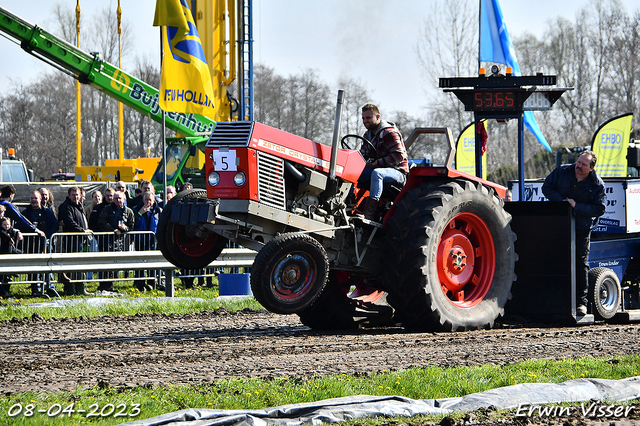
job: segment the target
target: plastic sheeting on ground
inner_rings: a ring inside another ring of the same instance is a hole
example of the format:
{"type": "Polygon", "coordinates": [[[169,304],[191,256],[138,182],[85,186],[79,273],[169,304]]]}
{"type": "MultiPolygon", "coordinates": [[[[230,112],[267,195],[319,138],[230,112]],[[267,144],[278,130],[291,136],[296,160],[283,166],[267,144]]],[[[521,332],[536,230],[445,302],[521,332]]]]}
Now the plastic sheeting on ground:
{"type": "Polygon", "coordinates": [[[272,425],[291,426],[305,424],[338,423],[346,420],[385,416],[412,416],[424,414],[446,414],[454,412],[466,412],[493,406],[499,409],[509,409],[529,405],[536,405],[556,403],[579,403],[592,400],[619,402],[640,398],[640,376],[619,380],[593,379],[586,378],[567,381],[559,384],[545,383],[527,383],[494,389],[457,398],[432,399],[418,400],[397,396],[376,397],[363,395],[332,399],[309,403],[282,406],[257,410],[235,410],[187,409],[147,419],[124,423],[130,426],[200,426],[219,425],[252,426],[272,425]]]}

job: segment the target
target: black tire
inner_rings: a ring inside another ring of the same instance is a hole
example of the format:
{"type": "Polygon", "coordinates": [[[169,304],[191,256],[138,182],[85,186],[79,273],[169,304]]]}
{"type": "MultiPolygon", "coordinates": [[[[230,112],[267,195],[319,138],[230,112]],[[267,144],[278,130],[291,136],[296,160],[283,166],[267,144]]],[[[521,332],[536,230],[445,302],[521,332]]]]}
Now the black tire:
{"type": "Polygon", "coordinates": [[[510,227],[511,217],[503,208],[503,202],[492,190],[477,182],[464,179],[443,179],[431,182],[424,182],[409,190],[403,198],[395,204],[395,212],[387,221],[384,258],[386,262],[383,277],[388,294],[387,301],[395,310],[395,317],[408,329],[425,330],[459,331],[490,328],[498,317],[504,314],[504,306],[511,297],[511,287],[515,277],[515,264],[517,257],[514,247],[515,236],[510,227]]]}
{"type": "Polygon", "coordinates": [[[158,247],[168,261],[180,268],[187,269],[195,269],[204,268],[217,258],[228,243],[227,239],[215,233],[208,233],[204,238],[196,234],[197,227],[171,222],[171,213],[174,207],[182,199],[207,198],[206,191],[199,189],[193,189],[179,193],[168,202],[160,216],[157,227],[156,238],[158,247]]]}
{"type": "Polygon", "coordinates": [[[605,267],[597,267],[589,270],[588,276],[589,286],[589,293],[591,296],[594,308],[593,312],[595,319],[606,320],[613,318],[619,309],[621,302],[621,286],[618,278],[614,271],[605,267]]]}
{"type": "Polygon", "coordinates": [[[330,273],[330,278],[323,291],[311,305],[298,313],[301,321],[304,325],[316,330],[339,330],[354,329],[358,327],[354,317],[356,312],[355,307],[350,301],[345,292],[337,281],[333,273],[330,273]]]}
{"type": "Polygon", "coordinates": [[[329,267],[327,255],[323,247],[317,240],[306,234],[292,233],[286,233],[275,237],[258,252],[251,270],[251,286],[253,294],[257,301],[268,310],[275,313],[284,314],[298,313],[310,305],[320,294],[324,288],[327,280],[329,267]]]}

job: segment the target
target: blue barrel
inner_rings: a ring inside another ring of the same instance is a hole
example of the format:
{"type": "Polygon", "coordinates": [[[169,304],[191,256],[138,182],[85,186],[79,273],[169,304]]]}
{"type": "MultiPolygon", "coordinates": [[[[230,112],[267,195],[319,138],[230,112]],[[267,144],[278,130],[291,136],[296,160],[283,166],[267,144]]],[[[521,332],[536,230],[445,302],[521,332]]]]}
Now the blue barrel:
{"type": "Polygon", "coordinates": [[[221,274],[218,276],[219,286],[219,296],[232,295],[252,295],[250,283],[250,273],[236,273],[234,274],[221,274]]]}

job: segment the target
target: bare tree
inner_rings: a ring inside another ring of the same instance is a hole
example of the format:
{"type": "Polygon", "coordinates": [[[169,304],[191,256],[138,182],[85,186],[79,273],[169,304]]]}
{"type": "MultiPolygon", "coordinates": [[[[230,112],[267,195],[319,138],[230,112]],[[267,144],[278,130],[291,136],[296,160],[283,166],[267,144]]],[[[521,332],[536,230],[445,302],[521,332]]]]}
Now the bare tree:
{"type": "Polygon", "coordinates": [[[5,97],[0,104],[0,117],[2,124],[0,131],[0,145],[4,148],[14,147],[25,162],[33,168],[36,176],[47,177],[59,169],[70,170],[75,164],[75,111],[74,104],[69,102],[67,94],[72,88],[72,80],[68,78],[61,79],[54,75],[45,75],[41,80],[33,84],[16,88],[12,95],[5,97]]]}
{"type": "Polygon", "coordinates": [[[68,101],[68,93],[73,91],[74,85],[72,79],[68,78],[61,79],[54,75],[48,75],[41,81],[29,88],[32,98],[37,100],[34,104],[34,116],[38,118],[33,124],[32,131],[37,139],[46,134],[46,139],[36,140],[34,145],[42,148],[31,151],[30,155],[33,159],[34,172],[38,170],[40,176],[48,176],[59,169],[68,170],[73,170],[76,158],[75,151],[76,142],[75,137],[76,128],[75,121],[75,104],[68,101]]]}
{"type": "MultiPolygon", "coordinates": [[[[105,160],[115,158],[119,152],[118,109],[118,102],[107,95],[87,86],[82,87],[82,164],[103,164],[105,160]]],[[[104,8],[95,16],[81,15],[81,22],[80,49],[97,52],[99,59],[118,65],[120,52],[124,61],[127,57],[132,45],[132,27],[126,19],[122,21],[120,39],[115,8],[104,8]]],[[[58,31],[64,39],[77,44],[76,18],[75,11],[70,7],[57,4],[54,9],[54,15],[57,20],[58,31]]],[[[69,102],[75,104],[75,91],[73,87],[69,93],[69,102]]],[[[128,126],[123,123],[124,139],[128,139],[130,131],[128,126]]]]}
{"type": "Polygon", "coordinates": [[[292,75],[287,78],[277,75],[272,68],[257,65],[254,74],[255,78],[254,115],[256,120],[263,123],[300,136],[325,144],[330,143],[333,117],[331,96],[328,85],[320,80],[316,70],[308,69],[298,75],[292,75]]]}
{"type": "Polygon", "coordinates": [[[283,128],[285,124],[286,97],[283,89],[286,85],[285,78],[276,74],[274,69],[257,63],[254,69],[254,77],[255,81],[254,86],[255,91],[254,96],[254,116],[257,121],[278,128],[283,128]]]}
{"type": "Polygon", "coordinates": [[[361,120],[361,107],[366,104],[371,102],[367,90],[362,84],[360,79],[343,77],[338,80],[338,88],[344,90],[345,94],[343,106],[342,134],[361,134],[365,130],[361,120]]]}
{"type": "Polygon", "coordinates": [[[437,0],[430,8],[430,12],[424,22],[419,40],[416,48],[419,61],[423,68],[423,74],[428,87],[432,89],[427,92],[427,96],[436,98],[431,103],[438,106],[430,111],[433,116],[433,122],[448,126],[459,132],[464,128],[469,120],[470,114],[464,112],[464,108],[455,96],[451,94],[444,94],[438,88],[438,78],[447,76],[457,77],[474,75],[477,71],[477,36],[478,27],[476,2],[469,0],[453,0],[449,1],[437,0]]]}
{"type": "Polygon", "coordinates": [[[522,66],[531,68],[535,65],[529,62],[534,58],[538,58],[549,73],[557,75],[559,86],[573,88],[561,97],[552,111],[542,114],[543,120],[541,126],[549,136],[552,145],[585,145],[590,143],[593,132],[605,120],[620,113],[637,110],[638,86],[638,11],[633,19],[627,16],[618,0],[610,0],[602,2],[591,0],[577,15],[575,25],[561,17],[551,23],[542,44],[533,38],[518,38],[515,43],[517,52],[534,50],[538,52],[535,56],[527,54],[523,56],[522,66]]]}
{"type": "Polygon", "coordinates": [[[330,145],[333,126],[332,125],[334,116],[333,111],[334,107],[330,90],[328,85],[320,81],[316,70],[311,69],[307,69],[299,76],[292,79],[298,81],[292,85],[298,87],[300,92],[297,97],[300,99],[299,108],[299,120],[302,127],[300,136],[319,142],[330,145]]]}
{"type": "MultiPolygon", "coordinates": [[[[143,157],[147,155],[147,151],[153,156],[161,156],[164,142],[162,136],[162,129],[160,124],[156,122],[146,115],[125,106],[124,111],[124,117],[126,134],[125,137],[125,151],[133,153],[139,157],[143,157]]],[[[149,57],[137,60],[133,75],[150,85],[154,87],[160,87],[160,72],[157,65],[149,57]]]]}
{"type": "Polygon", "coordinates": [[[35,117],[34,104],[34,100],[29,92],[29,88],[24,86],[18,86],[9,92],[10,94],[3,98],[0,104],[0,144],[6,153],[7,148],[15,148],[19,156],[31,164],[31,160],[25,157],[29,151],[30,145],[33,141],[33,135],[31,131],[31,127],[35,117]]]}
{"type": "MultiPolygon", "coordinates": [[[[611,104],[610,110],[616,115],[627,112],[640,111],[640,10],[637,10],[632,17],[621,15],[615,17],[616,24],[613,29],[614,33],[610,41],[611,47],[611,61],[612,67],[605,91],[611,104]]],[[[640,117],[636,117],[636,126],[640,117]]]]}

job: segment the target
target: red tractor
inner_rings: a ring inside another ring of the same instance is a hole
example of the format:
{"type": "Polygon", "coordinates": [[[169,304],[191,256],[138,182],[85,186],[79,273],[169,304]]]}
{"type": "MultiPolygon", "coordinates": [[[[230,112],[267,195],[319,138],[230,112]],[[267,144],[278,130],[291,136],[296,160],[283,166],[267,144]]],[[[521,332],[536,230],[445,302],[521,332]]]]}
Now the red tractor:
{"type": "Polygon", "coordinates": [[[409,329],[457,331],[492,327],[510,297],[516,259],[510,215],[502,208],[505,188],[453,169],[454,147],[450,131],[442,128],[422,128],[414,130],[405,143],[408,149],[419,137],[439,137],[448,141],[442,163],[432,165],[426,160],[414,162],[404,188],[386,188],[378,208],[376,222],[364,220],[352,212],[369,191],[356,190],[355,199],[349,194],[366,164],[358,150],[350,149],[348,143],[361,137],[351,134],[342,138],[342,149],[338,149],[340,107],[338,109],[332,148],[255,122],[218,122],[206,146],[207,189],[181,192],[169,202],[160,219],[157,236],[160,249],[166,258],[178,267],[191,269],[204,267],[217,258],[229,240],[258,252],[251,270],[251,287],[255,298],[269,311],[282,314],[298,314],[304,324],[317,329],[345,329],[394,321],[409,329]]]}

